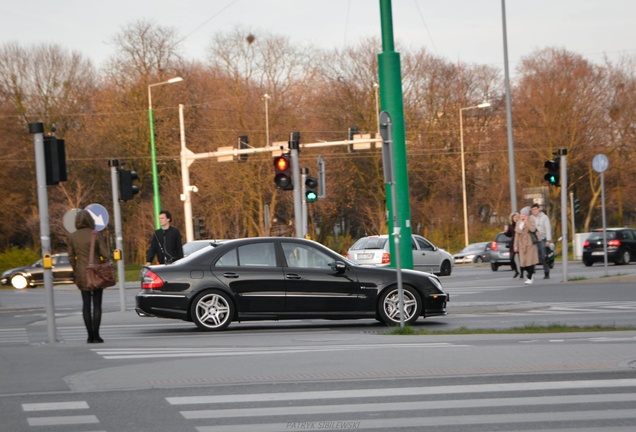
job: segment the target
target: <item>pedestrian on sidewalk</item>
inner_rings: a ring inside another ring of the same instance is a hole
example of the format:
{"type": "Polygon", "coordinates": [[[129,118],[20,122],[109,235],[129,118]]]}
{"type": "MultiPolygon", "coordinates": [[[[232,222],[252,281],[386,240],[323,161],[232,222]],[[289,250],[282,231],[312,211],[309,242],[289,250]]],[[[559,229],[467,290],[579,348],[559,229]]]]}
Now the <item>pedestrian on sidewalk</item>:
{"type": "Polygon", "coordinates": [[[146,265],[151,265],[154,258],[157,257],[157,261],[161,264],[170,264],[184,257],[182,242],[181,232],[175,227],[171,226],[172,218],[171,213],[166,210],[161,210],[159,217],[160,228],[154,231],[147,253],[146,260],[146,265]]]}
{"type": "Polygon", "coordinates": [[[539,264],[543,264],[544,274],[544,279],[549,279],[550,267],[547,258],[546,247],[549,247],[552,241],[552,232],[550,219],[540,208],[539,204],[535,203],[531,205],[531,218],[534,222],[537,230],[537,236],[540,241],[536,244],[539,260],[539,264]]]}
{"type": "Polygon", "coordinates": [[[538,252],[530,233],[537,231],[534,222],[530,216],[530,207],[524,207],[519,214],[519,221],[516,225],[515,231],[514,250],[519,256],[519,260],[521,272],[525,272],[527,276],[525,284],[532,284],[535,270],[535,266],[538,262],[538,252]]]}
{"type": "MultiPolygon", "coordinates": [[[[514,272],[513,278],[516,278],[520,276],[519,267],[517,261],[517,254],[514,250],[515,228],[517,223],[519,219],[519,212],[512,212],[509,217],[509,223],[507,229],[505,233],[508,237],[511,237],[508,247],[510,251],[510,262],[511,268],[514,272]]],[[[523,278],[523,273],[521,273],[521,277],[523,278]]]]}
{"type": "MultiPolygon", "coordinates": [[[[68,254],[70,263],[73,269],[75,282],[81,293],[83,305],[82,312],[84,321],[88,334],[87,343],[100,343],[104,342],[99,333],[102,315],[102,299],[103,289],[99,288],[94,289],[88,288],[86,273],[89,259],[92,233],[95,229],[95,222],[88,210],[79,210],[76,215],[75,223],[76,231],[71,234],[69,242],[68,254]]],[[[101,262],[109,259],[109,252],[102,234],[98,232],[95,243],[94,257],[101,262]]]]}

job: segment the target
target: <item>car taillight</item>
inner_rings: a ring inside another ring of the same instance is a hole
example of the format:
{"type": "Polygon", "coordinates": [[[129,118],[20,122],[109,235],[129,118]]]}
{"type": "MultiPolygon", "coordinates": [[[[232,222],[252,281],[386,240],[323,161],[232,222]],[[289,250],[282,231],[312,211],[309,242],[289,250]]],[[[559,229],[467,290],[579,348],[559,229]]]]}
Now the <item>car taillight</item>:
{"type": "Polygon", "coordinates": [[[156,289],[162,287],[164,284],[163,280],[157,275],[153,272],[148,269],[142,277],[142,289],[156,289]]]}
{"type": "Polygon", "coordinates": [[[621,245],[621,244],[620,240],[612,240],[608,241],[608,246],[616,247],[620,247],[621,245]]]}
{"type": "Polygon", "coordinates": [[[390,263],[390,253],[384,252],[382,255],[382,259],[381,263],[384,264],[390,263]]]}
{"type": "Polygon", "coordinates": [[[491,245],[491,250],[496,251],[498,250],[498,246],[497,242],[493,241],[491,245]]]}
{"type": "Polygon", "coordinates": [[[585,248],[590,246],[590,244],[589,240],[585,240],[583,244],[584,249],[585,248]]]}

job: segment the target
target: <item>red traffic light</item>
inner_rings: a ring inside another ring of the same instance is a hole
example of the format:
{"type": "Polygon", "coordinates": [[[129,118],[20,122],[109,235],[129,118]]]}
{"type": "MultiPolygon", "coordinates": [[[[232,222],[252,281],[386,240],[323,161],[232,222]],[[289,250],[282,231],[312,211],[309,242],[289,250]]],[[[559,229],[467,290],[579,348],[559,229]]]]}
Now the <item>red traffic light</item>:
{"type": "Polygon", "coordinates": [[[282,155],[274,158],[275,174],[274,182],[278,188],[285,190],[293,190],[293,184],[291,164],[290,160],[289,155],[282,155]]]}

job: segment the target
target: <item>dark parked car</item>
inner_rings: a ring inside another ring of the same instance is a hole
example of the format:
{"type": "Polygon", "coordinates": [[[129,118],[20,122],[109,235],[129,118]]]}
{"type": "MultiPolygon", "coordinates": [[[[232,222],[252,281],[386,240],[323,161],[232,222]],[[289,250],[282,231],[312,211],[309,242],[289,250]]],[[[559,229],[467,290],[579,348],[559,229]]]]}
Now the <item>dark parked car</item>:
{"type": "MultiPolygon", "coordinates": [[[[400,323],[396,269],[357,265],[331,250],[315,242],[303,239],[275,237],[229,240],[215,247],[206,247],[172,264],[145,267],[142,271],[141,291],[136,296],[136,309],[139,315],[179,319],[193,322],[203,330],[223,330],[233,321],[300,319],[315,318],[332,319],[374,318],[391,325],[400,323]]],[[[402,275],[405,311],[404,322],[410,325],[421,316],[445,315],[448,298],[438,278],[433,274],[403,269],[402,275]]]]}
{"type": "Polygon", "coordinates": [[[501,232],[496,235],[495,239],[491,242],[490,247],[490,262],[492,271],[498,271],[499,266],[506,265],[510,266],[510,257],[511,237],[507,236],[505,232],[501,232]]]}
{"type": "MultiPolygon", "coordinates": [[[[608,262],[612,262],[616,264],[629,264],[632,260],[636,259],[636,230],[628,228],[608,228],[606,233],[607,243],[607,256],[608,262]]],[[[583,263],[587,266],[592,266],[594,262],[604,262],[604,256],[603,229],[597,229],[590,233],[583,245],[583,263]]]]}
{"type": "Polygon", "coordinates": [[[467,263],[479,263],[490,260],[490,248],[491,243],[487,242],[476,243],[470,244],[463,249],[458,253],[453,256],[456,264],[467,263]]]}
{"type": "MultiPolygon", "coordinates": [[[[1,281],[2,285],[10,285],[17,289],[23,289],[29,287],[33,287],[44,284],[44,275],[43,260],[41,259],[31,265],[10,269],[3,273],[1,281]]],[[[54,283],[74,283],[73,270],[69,262],[68,253],[52,254],[52,271],[54,283]]]]}

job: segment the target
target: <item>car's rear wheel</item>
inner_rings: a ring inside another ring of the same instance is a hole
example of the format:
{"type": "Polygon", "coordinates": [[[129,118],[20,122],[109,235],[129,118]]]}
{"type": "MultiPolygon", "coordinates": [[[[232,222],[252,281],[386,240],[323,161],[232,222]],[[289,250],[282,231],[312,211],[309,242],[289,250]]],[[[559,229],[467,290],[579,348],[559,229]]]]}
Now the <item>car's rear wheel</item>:
{"type": "Polygon", "coordinates": [[[593,261],[584,260],[583,262],[585,266],[589,267],[593,265],[593,261]]]}
{"type": "Polygon", "coordinates": [[[452,267],[450,261],[446,260],[442,262],[440,270],[440,275],[443,276],[449,276],[451,275],[452,267]]]}
{"type": "Polygon", "coordinates": [[[498,266],[499,268],[498,264],[494,263],[491,263],[491,270],[494,271],[498,271],[498,266]]]}
{"type": "Polygon", "coordinates": [[[28,287],[29,287],[29,281],[25,276],[21,274],[18,274],[11,277],[11,285],[16,289],[24,289],[28,287]]]}
{"type": "Polygon", "coordinates": [[[629,264],[631,260],[631,256],[629,251],[628,250],[624,250],[621,257],[621,264],[629,264]]]}
{"type": "MultiPolygon", "coordinates": [[[[381,319],[389,326],[400,325],[399,291],[397,286],[386,290],[381,296],[378,307],[381,319]]],[[[404,311],[404,323],[409,325],[414,323],[421,314],[423,305],[420,297],[414,289],[410,287],[403,287],[404,311]]]]}
{"type": "Polygon", "coordinates": [[[208,331],[216,331],[223,330],[228,327],[231,322],[234,315],[234,304],[227,294],[216,291],[207,291],[197,296],[191,306],[191,315],[194,322],[200,329],[208,331]]]}

